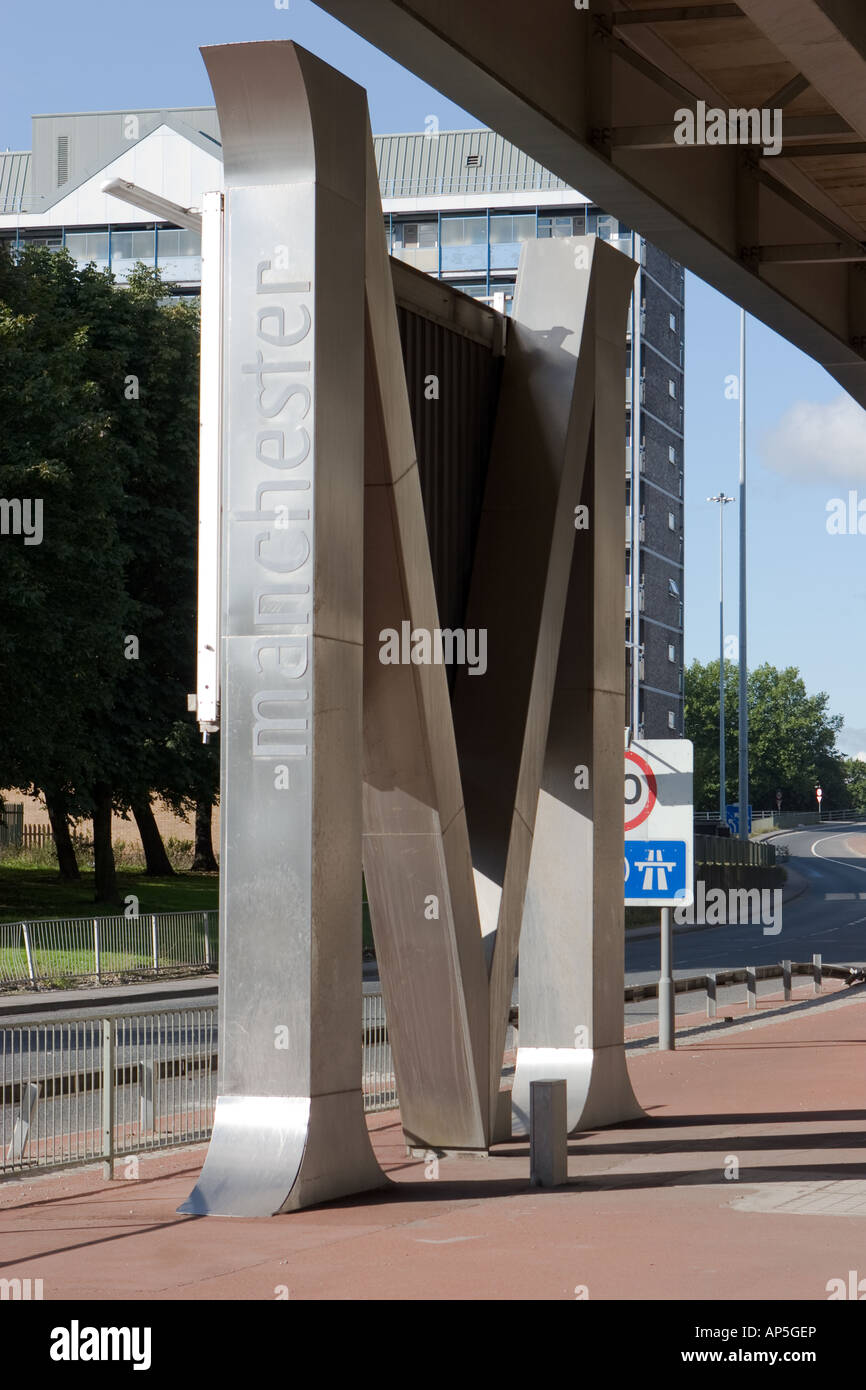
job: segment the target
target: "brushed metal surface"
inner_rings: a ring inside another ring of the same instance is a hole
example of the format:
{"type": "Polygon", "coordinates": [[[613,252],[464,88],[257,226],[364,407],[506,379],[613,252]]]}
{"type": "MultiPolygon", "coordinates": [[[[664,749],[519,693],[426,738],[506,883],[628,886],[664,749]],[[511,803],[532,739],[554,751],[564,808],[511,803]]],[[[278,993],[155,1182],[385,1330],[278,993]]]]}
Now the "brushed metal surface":
{"type": "Polygon", "coordinates": [[[213,1135],[199,1183],[184,1210],[229,1215],[265,1215],[384,1183],[369,1144],[361,1103],[360,975],[362,584],[364,275],[366,102],[362,89],[289,41],[203,49],[221,124],[225,169],[223,574],[221,616],[221,892],[220,1081],[213,1135]]]}
{"type": "Polygon", "coordinates": [[[569,325],[582,304],[584,344],[576,370],[575,397],[592,411],[580,500],[589,510],[589,528],[575,531],[560,642],[552,670],[553,687],[520,937],[520,1036],[512,1097],[514,1133],[526,1133],[530,1083],[541,1075],[567,1080],[569,1131],[641,1115],[630,1085],[623,1046],[624,914],[622,878],[623,828],[621,773],[625,686],[622,603],[616,596],[622,574],[624,352],[626,319],[635,263],[602,242],[594,241],[589,270],[575,269],[575,249],[593,238],[548,244],[523,282],[516,311],[543,323],[569,325]],[[574,775],[579,766],[587,769],[588,785],[574,775]],[[573,283],[576,275],[586,280],[583,290],[573,283]]]}
{"type": "Polygon", "coordinates": [[[368,333],[366,428],[364,744],[364,868],[380,975],[386,1005],[403,1127],[409,1139],[425,1147],[485,1148],[488,1142],[487,982],[479,930],[445,667],[441,665],[388,665],[379,661],[380,633],[407,620],[416,628],[436,629],[439,619],[391,277],[381,220],[372,140],[369,136],[367,279],[368,333]]]}

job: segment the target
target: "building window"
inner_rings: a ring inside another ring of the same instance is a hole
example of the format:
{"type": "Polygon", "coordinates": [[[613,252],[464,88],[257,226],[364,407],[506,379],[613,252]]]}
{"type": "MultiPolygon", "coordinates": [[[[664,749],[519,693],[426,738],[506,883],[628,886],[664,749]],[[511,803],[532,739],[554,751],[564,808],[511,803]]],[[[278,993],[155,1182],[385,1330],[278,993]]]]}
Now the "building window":
{"type": "Polygon", "coordinates": [[[393,240],[394,246],[409,249],[431,248],[437,246],[437,226],[436,221],[393,223],[393,240]]]}
{"type": "Polygon", "coordinates": [[[680,472],[678,480],[678,488],[679,496],[682,497],[683,495],[683,474],[680,472]]]}
{"type": "Polygon", "coordinates": [[[668,525],[670,530],[675,531],[676,529],[676,517],[673,512],[669,511],[668,516],[668,525]]]}
{"type": "Polygon", "coordinates": [[[112,261],[120,260],[143,261],[150,264],[154,261],[155,239],[154,229],[134,231],[112,231],[112,261]]]}
{"type": "Polygon", "coordinates": [[[158,231],[158,254],[159,260],[181,257],[198,257],[201,253],[201,238],[199,233],[191,229],[179,228],[164,228],[160,227],[158,231]]]}
{"type": "Polygon", "coordinates": [[[91,261],[99,263],[107,264],[109,251],[109,238],[107,232],[77,232],[67,234],[65,243],[67,251],[81,264],[86,264],[91,261]]]}
{"type": "Polygon", "coordinates": [[[674,644],[668,644],[668,660],[672,663],[676,663],[676,648],[674,644]]]}
{"type": "Polygon", "coordinates": [[[676,314],[672,312],[669,315],[669,320],[670,328],[672,332],[677,332],[677,321],[676,314]]]}
{"type": "Polygon", "coordinates": [[[497,214],[490,217],[490,244],[500,244],[517,243],[533,239],[535,235],[535,214],[505,215],[497,214]]]}
{"type": "Polygon", "coordinates": [[[442,246],[464,246],[485,243],[487,236],[487,220],[484,216],[460,217],[448,217],[442,218],[442,246]]]}
{"type": "Polygon", "coordinates": [[[674,380],[670,379],[668,384],[669,396],[672,398],[676,398],[677,392],[676,384],[674,380]]]}
{"type": "Polygon", "coordinates": [[[668,727],[673,730],[677,729],[676,728],[676,713],[672,710],[668,710],[668,727]]]}
{"type": "Polygon", "coordinates": [[[673,445],[669,445],[669,463],[676,464],[677,460],[677,456],[676,447],[673,445]]]}
{"type": "Polygon", "coordinates": [[[675,597],[679,597],[679,587],[677,581],[672,578],[669,581],[669,594],[675,597]]]}
{"type": "Polygon", "coordinates": [[[575,214],[538,217],[538,238],[567,237],[584,234],[586,229],[585,209],[575,214]]]}

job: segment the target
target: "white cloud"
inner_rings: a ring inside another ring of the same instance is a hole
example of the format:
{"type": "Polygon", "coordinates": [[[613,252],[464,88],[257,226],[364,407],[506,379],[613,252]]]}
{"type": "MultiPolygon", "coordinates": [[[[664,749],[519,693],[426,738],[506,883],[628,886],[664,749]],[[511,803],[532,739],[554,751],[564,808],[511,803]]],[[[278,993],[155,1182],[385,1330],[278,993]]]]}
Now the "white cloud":
{"type": "Polygon", "coordinates": [[[844,726],[837,736],[837,746],[845,757],[866,761],[866,752],[862,751],[866,745],[866,729],[844,726]]]}
{"type": "Polygon", "coordinates": [[[824,478],[853,483],[866,481],[866,412],[846,393],[826,403],[800,401],[789,408],[774,427],[761,438],[760,449],[767,467],[790,478],[809,483],[820,483],[824,478]]]}

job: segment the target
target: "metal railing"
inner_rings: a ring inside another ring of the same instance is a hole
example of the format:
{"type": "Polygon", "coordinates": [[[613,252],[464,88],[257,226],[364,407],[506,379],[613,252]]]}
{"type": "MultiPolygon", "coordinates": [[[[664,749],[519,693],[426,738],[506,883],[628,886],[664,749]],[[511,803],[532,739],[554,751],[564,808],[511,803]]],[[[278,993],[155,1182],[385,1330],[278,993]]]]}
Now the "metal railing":
{"type": "MultiPolygon", "coordinates": [[[[67,1018],[33,1024],[0,1022],[0,1175],[102,1162],[105,1177],[114,1177],[116,1160],[127,1161],[126,1176],[135,1176],[130,1163],[135,1154],[207,1141],[210,1136],[217,1090],[217,1004],[178,1010],[155,1010],[133,1015],[107,1015],[96,1019],[67,1018]]],[[[398,1103],[382,995],[377,993],[362,996],[362,1092],[365,1113],[395,1108],[398,1103]]]]}
{"type": "Polygon", "coordinates": [[[79,918],[62,918],[0,923],[0,986],[94,978],[98,981],[107,975],[153,975],[180,967],[216,968],[218,961],[218,940],[217,911],[194,911],[79,918]]]}
{"type": "Polygon", "coordinates": [[[774,844],[758,841],[714,836],[694,835],[694,860],[696,865],[704,864],[719,865],[747,865],[755,867],[772,867],[776,862],[776,852],[774,844]]]}

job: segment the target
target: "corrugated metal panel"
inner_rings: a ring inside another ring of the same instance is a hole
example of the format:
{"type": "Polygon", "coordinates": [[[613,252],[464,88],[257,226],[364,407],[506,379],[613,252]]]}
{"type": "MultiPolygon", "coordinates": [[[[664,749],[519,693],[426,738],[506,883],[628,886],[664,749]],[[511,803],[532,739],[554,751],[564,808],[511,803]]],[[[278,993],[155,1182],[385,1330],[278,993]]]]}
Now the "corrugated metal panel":
{"type": "Polygon", "coordinates": [[[30,190],[30,177],[31,155],[30,151],[0,151],[0,212],[8,213],[25,210],[30,190]]]}
{"type": "MultiPolygon", "coordinates": [[[[439,615],[441,628],[465,627],[465,613],[499,391],[503,359],[479,342],[400,306],[398,315],[439,615]],[[438,378],[438,399],[426,399],[430,376],[438,378]]],[[[454,668],[449,668],[449,684],[453,683],[454,668]]]]}
{"type": "Polygon", "coordinates": [[[377,136],[374,140],[382,198],[531,190],[565,190],[568,185],[491,130],[474,130],[377,136]]]}

